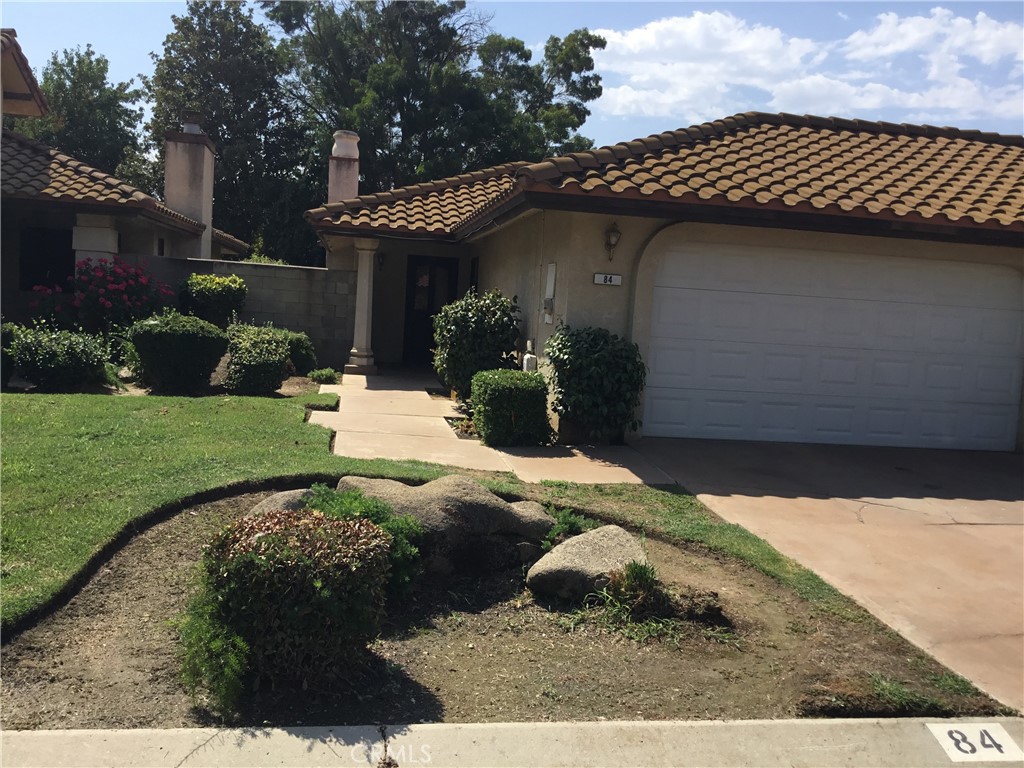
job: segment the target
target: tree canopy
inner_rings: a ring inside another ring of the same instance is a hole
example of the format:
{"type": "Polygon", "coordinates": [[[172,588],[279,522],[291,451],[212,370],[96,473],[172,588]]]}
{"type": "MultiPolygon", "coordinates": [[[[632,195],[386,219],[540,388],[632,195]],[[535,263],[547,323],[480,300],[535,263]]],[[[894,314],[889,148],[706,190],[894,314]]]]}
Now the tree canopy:
{"type": "Polygon", "coordinates": [[[53,54],[43,69],[39,84],[49,104],[50,112],[42,117],[18,118],[14,124],[18,131],[66,153],[107,173],[116,174],[126,158],[135,158],[141,149],[136,129],[143,109],[133,106],[142,99],[142,90],[132,87],[132,81],[113,84],[108,81],[109,61],[87,45],[85,49],[77,48],[53,54]]]}

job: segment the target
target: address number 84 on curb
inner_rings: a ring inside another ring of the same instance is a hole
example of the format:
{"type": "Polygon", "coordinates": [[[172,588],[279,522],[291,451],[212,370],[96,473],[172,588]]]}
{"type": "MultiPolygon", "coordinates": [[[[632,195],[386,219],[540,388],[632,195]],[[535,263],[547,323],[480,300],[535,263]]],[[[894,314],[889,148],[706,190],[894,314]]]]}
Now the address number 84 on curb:
{"type": "Polygon", "coordinates": [[[1024,753],[999,723],[958,723],[950,721],[945,723],[928,723],[927,727],[938,741],[952,762],[1021,762],[1024,758],[1024,753]]]}

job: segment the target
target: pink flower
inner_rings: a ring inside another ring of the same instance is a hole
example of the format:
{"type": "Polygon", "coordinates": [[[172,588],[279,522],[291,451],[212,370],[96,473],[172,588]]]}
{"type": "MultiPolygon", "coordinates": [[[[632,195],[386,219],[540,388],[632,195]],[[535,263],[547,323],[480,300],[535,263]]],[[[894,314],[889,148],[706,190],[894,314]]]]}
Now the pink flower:
{"type": "Polygon", "coordinates": [[[93,274],[97,277],[103,277],[105,273],[103,269],[98,268],[94,270],[93,269],[93,274]]]}
{"type": "Polygon", "coordinates": [[[72,306],[76,308],[78,308],[81,306],[81,302],[80,298],[76,297],[72,302],[72,306]]]}
{"type": "Polygon", "coordinates": [[[149,279],[147,276],[140,276],[138,280],[138,281],[140,285],[144,286],[148,285],[149,279]]]}
{"type": "Polygon", "coordinates": [[[101,295],[105,294],[105,289],[101,288],[100,288],[98,292],[101,295]]]}
{"type": "Polygon", "coordinates": [[[98,261],[99,264],[103,264],[104,265],[108,263],[108,259],[104,258],[100,258],[98,261]]]}
{"type": "Polygon", "coordinates": [[[58,293],[62,293],[63,291],[61,286],[57,285],[54,290],[58,293]]]}
{"type": "Polygon", "coordinates": [[[109,301],[105,300],[101,303],[107,308],[112,308],[113,304],[109,301]]]}

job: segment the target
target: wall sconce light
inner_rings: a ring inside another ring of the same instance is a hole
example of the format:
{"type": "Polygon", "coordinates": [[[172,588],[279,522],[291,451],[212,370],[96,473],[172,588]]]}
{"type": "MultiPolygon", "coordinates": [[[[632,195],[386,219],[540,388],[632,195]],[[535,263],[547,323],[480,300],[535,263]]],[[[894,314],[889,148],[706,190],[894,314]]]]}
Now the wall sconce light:
{"type": "Polygon", "coordinates": [[[610,262],[613,257],[613,253],[615,248],[619,242],[621,237],[621,233],[616,224],[612,223],[605,233],[605,246],[608,253],[608,258],[610,262]]]}

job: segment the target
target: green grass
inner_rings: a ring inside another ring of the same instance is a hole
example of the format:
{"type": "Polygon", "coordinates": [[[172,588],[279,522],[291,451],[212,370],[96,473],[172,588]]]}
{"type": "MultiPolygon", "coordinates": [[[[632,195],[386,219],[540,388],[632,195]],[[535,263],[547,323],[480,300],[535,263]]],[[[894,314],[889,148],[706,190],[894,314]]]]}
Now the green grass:
{"type": "Polygon", "coordinates": [[[136,519],[155,509],[193,495],[230,484],[306,474],[355,474],[421,481],[441,476],[445,469],[421,462],[347,459],[329,454],[329,430],[303,422],[305,402],[326,406],[336,401],[336,395],[314,395],[293,399],[222,396],[199,398],[21,394],[0,394],[0,486],[2,493],[2,569],[0,573],[0,622],[5,627],[52,598],[105,545],[136,519]]]}
{"type": "Polygon", "coordinates": [[[746,562],[826,611],[850,620],[859,620],[867,617],[865,612],[819,577],[739,525],[727,523],[716,517],[694,497],[678,487],[654,487],[630,484],[591,486],[545,480],[545,503],[592,512],[606,520],[628,524],[672,540],[699,544],[710,549],[746,562]]]}

